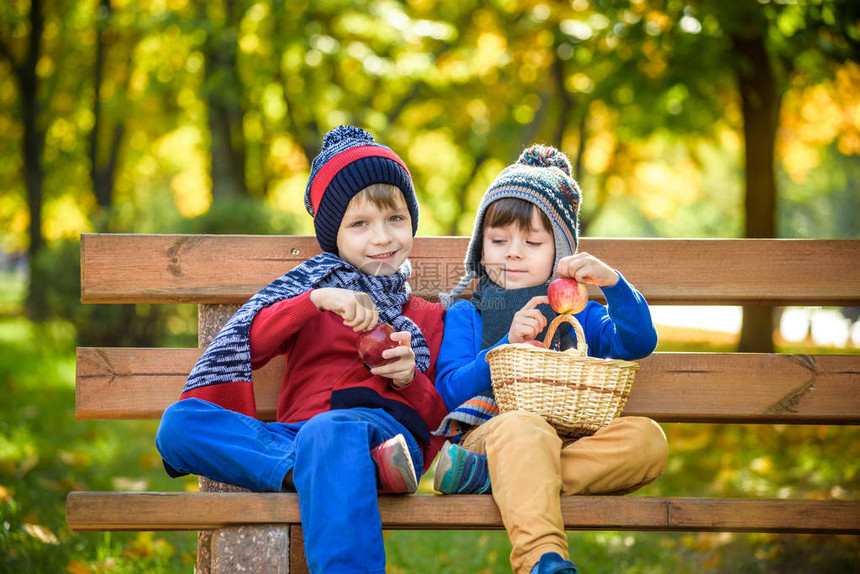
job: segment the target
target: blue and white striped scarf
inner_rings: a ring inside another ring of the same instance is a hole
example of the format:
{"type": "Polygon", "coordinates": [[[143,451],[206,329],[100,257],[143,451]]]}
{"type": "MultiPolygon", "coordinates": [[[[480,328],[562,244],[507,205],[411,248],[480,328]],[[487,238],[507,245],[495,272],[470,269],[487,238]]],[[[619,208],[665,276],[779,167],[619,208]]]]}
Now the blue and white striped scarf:
{"type": "Polygon", "coordinates": [[[412,344],[417,369],[423,373],[430,367],[430,352],[426,341],[418,326],[410,319],[402,315],[402,308],[411,297],[411,289],[407,281],[412,271],[408,260],[392,275],[373,276],[362,273],[349,263],[330,253],[322,253],[306,261],[272,282],[251,298],[235,313],[211,342],[192,370],[183,388],[183,392],[207,386],[242,381],[252,381],[250,342],[250,326],[257,312],[266,307],[280,301],[298,296],[314,288],[335,287],[367,293],[378,307],[380,320],[387,322],[397,331],[409,331],[412,336],[412,344]]]}
{"type": "Polygon", "coordinates": [[[438,428],[433,434],[439,436],[448,437],[453,443],[460,443],[465,433],[489,420],[499,414],[500,410],[496,402],[492,391],[487,392],[473,397],[457,407],[446,416],[438,428]]]}

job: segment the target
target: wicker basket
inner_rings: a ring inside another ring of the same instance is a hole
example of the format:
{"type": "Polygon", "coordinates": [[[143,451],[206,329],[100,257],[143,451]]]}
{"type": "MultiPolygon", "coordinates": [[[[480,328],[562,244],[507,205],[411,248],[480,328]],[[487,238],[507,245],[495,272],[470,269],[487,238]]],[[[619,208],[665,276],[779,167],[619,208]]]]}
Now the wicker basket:
{"type": "Polygon", "coordinates": [[[570,322],[577,336],[577,348],[559,352],[524,343],[502,345],[487,352],[486,359],[490,365],[493,391],[501,412],[524,410],[542,415],[561,435],[574,437],[592,434],[620,415],[625,405],[639,364],[630,361],[589,357],[581,324],[571,315],[559,315],[550,324],[545,339],[546,346],[550,344],[557,328],[563,322],[570,322]]]}

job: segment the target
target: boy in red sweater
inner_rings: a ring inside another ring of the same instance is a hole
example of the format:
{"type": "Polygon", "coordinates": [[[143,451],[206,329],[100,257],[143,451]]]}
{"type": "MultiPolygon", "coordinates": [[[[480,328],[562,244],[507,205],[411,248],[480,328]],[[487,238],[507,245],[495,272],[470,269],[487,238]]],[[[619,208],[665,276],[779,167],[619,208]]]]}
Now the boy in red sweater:
{"type": "Polygon", "coordinates": [[[398,156],[358,128],[341,126],[326,134],[320,155],[314,160],[306,192],[306,206],[313,218],[322,253],[290,271],[255,295],[230,319],[194,367],[183,390],[181,400],[166,409],[155,442],[171,476],[193,473],[256,491],[297,491],[303,527],[305,551],[311,572],[385,572],[385,556],[376,492],[414,492],[425,465],[433,460],[442,442],[431,434],[447,412],[443,400],[434,387],[435,365],[443,333],[443,307],[412,296],[407,281],[411,271],[408,259],[418,221],[418,206],[409,172],[398,156]],[[276,422],[267,423],[257,420],[251,373],[279,354],[285,356],[287,366],[279,397],[276,422]],[[357,336],[382,321],[390,323],[396,332],[390,336],[399,346],[382,352],[387,364],[371,368],[361,362],[356,351],[357,336]]]}

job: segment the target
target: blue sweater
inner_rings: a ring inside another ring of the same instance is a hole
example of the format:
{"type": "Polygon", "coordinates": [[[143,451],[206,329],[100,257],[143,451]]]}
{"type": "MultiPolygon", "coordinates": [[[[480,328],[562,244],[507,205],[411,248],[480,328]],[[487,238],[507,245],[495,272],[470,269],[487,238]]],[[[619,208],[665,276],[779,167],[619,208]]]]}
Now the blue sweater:
{"type": "MultiPolygon", "coordinates": [[[[583,328],[590,356],[631,360],[642,358],[653,352],[657,344],[657,335],[647,303],[642,295],[619,274],[619,280],[613,287],[601,288],[607,302],[605,306],[590,300],[584,310],[574,316],[583,328]]],[[[485,359],[487,352],[492,348],[509,342],[506,334],[498,343],[486,349],[481,349],[482,321],[481,314],[470,301],[461,298],[447,309],[443,339],[437,362],[436,388],[443,398],[447,408],[452,410],[473,397],[491,391],[491,379],[489,365],[485,359]]]]}

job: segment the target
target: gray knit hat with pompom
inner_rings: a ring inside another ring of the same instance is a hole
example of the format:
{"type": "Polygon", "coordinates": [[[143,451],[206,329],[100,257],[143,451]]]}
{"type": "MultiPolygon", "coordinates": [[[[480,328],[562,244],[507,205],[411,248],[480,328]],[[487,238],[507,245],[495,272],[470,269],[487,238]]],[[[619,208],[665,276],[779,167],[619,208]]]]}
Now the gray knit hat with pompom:
{"type": "Polygon", "coordinates": [[[447,306],[469,286],[470,282],[486,273],[481,263],[481,257],[483,237],[483,220],[489,205],[502,198],[518,198],[536,205],[552,224],[555,246],[555,262],[553,268],[553,277],[560,259],[576,253],[578,246],[578,215],[581,198],[581,190],[572,176],[572,169],[568,158],[562,151],[550,146],[534,145],[523,152],[516,163],[504,169],[489,187],[482,199],[477,211],[472,235],[464,261],[466,273],[450,294],[440,294],[441,301],[447,306]]]}

